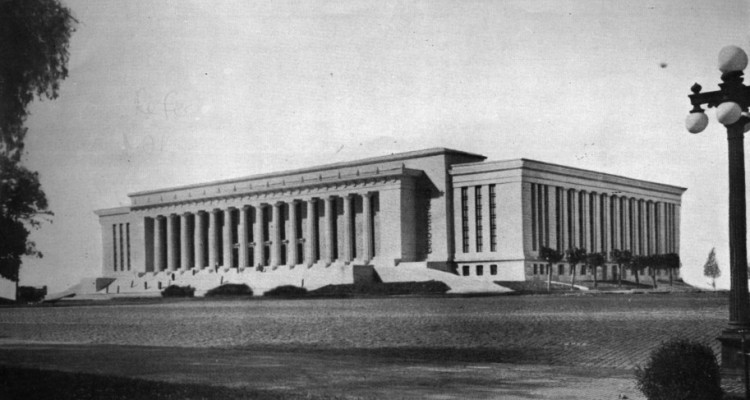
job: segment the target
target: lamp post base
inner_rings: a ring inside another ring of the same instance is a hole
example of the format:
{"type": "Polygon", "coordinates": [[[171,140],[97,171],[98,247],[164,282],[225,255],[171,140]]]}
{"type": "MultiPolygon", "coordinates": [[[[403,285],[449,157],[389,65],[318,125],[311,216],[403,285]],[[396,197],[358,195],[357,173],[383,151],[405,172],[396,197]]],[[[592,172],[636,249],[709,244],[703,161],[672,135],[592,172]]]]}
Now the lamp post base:
{"type": "Polygon", "coordinates": [[[750,349],[750,327],[738,327],[726,328],[717,339],[721,342],[721,371],[722,377],[732,378],[745,377],[746,360],[743,356],[743,339],[742,334],[737,330],[742,329],[746,330],[745,339],[745,353],[750,349]]]}

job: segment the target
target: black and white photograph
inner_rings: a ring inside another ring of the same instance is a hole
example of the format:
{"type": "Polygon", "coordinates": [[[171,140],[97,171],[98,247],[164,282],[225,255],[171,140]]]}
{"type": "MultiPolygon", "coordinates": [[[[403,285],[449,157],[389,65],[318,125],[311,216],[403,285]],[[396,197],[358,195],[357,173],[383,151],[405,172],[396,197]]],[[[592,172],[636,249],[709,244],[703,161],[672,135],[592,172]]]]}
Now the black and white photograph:
{"type": "Polygon", "coordinates": [[[745,133],[750,130],[750,86],[744,79],[750,48],[750,5],[747,1],[607,0],[279,0],[0,0],[0,399],[342,399],[675,400],[750,399],[750,292],[748,288],[745,133]]]}

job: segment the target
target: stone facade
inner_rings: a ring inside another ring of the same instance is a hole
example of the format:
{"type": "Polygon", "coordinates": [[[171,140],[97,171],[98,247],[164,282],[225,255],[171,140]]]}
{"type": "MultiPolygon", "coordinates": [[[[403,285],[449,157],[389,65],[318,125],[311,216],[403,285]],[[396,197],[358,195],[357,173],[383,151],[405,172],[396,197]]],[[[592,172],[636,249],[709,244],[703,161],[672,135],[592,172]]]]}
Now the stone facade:
{"type": "MultiPolygon", "coordinates": [[[[237,278],[245,273],[305,269],[308,284],[349,274],[352,265],[370,265],[383,268],[414,265],[482,280],[531,280],[541,245],[555,248],[584,247],[596,252],[630,248],[636,255],[679,251],[679,214],[682,188],[528,160],[485,162],[483,156],[449,149],[437,148],[302,169],[130,194],[131,206],[96,211],[102,227],[103,275],[131,282],[117,287],[143,291],[149,288],[148,278],[162,286],[172,281],[190,282],[213,271],[218,275],[237,278]],[[340,272],[322,271],[331,268],[340,272]]],[[[287,283],[299,285],[299,273],[287,283]]]]}

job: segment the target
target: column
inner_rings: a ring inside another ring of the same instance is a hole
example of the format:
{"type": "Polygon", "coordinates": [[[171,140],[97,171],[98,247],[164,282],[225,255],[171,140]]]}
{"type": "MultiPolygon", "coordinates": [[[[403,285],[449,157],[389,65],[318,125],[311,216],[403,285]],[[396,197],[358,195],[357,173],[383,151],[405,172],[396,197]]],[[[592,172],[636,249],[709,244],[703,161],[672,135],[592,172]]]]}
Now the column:
{"type": "Polygon", "coordinates": [[[610,204],[612,208],[612,220],[611,218],[612,228],[611,230],[613,237],[612,236],[613,241],[612,250],[616,249],[620,250],[624,250],[624,246],[622,244],[622,226],[621,209],[620,198],[616,196],[612,196],[610,200],[610,204]]]}
{"type": "Polygon", "coordinates": [[[675,204],[674,207],[674,245],[673,252],[679,254],[680,244],[680,213],[681,205],[675,204]]]}
{"type": "Polygon", "coordinates": [[[583,238],[581,243],[581,247],[585,248],[589,252],[593,252],[593,246],[590,240],[591,239],[590,228],[590,209],[589,193],[585,191],[581,191],[580,199],[581,203],[581,216],[580,220],[582,225],[581,230],[583,238]]]}
{"type": "Polygon", "coordinates": [[[325,208],[325,234],[326,246],[325,259],[326,263],[331,264],[334,260],[334,251],[336,244],[334,241],[334,230],[335,228],[333,224],[334,200],[335,200],[333,196],[325,197],[324,210],[325,208]]]}
{"type": "Polygon", "coordinates": [[[224,210],[223,227],[222,237],[223,257],[223,268],[231,268],[232,266],[233,245],[232,240],[232,230],[233,226],[232,217],[232,208],[228,208],[224,210]]]}
{"type": "Polygon", "coordinates": [[[647,233],[648,243],[647,245],[649,254],[656,254],[655,245],[655,227],[654,204],[651,200],[646,202],[647,212],[647,233]]]}
{"type": "Polygon", "coordinates": [[[600,215],[601,221],[601,227],[600,231],[601,237],[601,246],[603,253],[604,251],[608,258],[612,250],[611,241],[611,227],[612,222],[611,217],[610,200],[607,194],[602,194],[600,199],[601,205],[601,211],[600,215]]]}
{"type": "Polygon", "coordinates": [[[287,260],[288,265],[292,266],[297,264],[298,256],[298,246],[297,248],[298,240],[297,234],[298,222],[297,207],[299,203],[297,200],[292,200],[288,205],[289,212],[290,228],[287,232],[288,243],[287,260]]]}
{"type": "Polygon", "coordinates": [[[259,204],[254,207],[255,211],[255,243],[254,251],[257,265],[261,266],[265,266],[265,245],[264,247],[265,239],[263,234],[264,232],[264,222],[265,224],[263,213],[264,215],[263,209],[266,204],[259,204]]]}
{"type": "Polygon", "coordinates": [[[175,271],[178,262],[177,257],[177,251],[175,227],[176,217],[174,214],[170,214],[166,219],[167,229],[166,228],[167,234],[166,242],[167,246],[167,267],[169,271],[175,271]]]}
{"type": "Polygon", "coordinates": [[[204,236],[205,226],[204,224],[205,212],[199,211],[194,214],[194,254],[194,268],[201,269],[206,266],[206,261],[204,257],[205,251],[205,245],[204,236]]]}
{"type": "Polygon", "coordinates": [[[190,213],[184,213],[180,215],[180,254],[181,258],[180,265],[180,269],[184,270],[188,269],[191,264],[190,259],[191,254],[189,228],[189,221],[190,213]]]}
{"type": "Polygon", "coordinates": [[[218,257],[217,218],[217,214],[220,210],[214,209],[209,212],[208,245],[209,243],[208,260],[208,267],[213,268],[218,265],[218,257]]]}
{"type": "Polygon", "coordinates": [[[353,258],[352,256],[353,252],[352,250],[353,246],[353,234],[354,230],[353,226],[352,203],[352,194],[348,194],[343,197],[343,203],[344,233],[343,243],[344,247],[343,252],[343,260],[347,263],[351,262],[353,258]]]}
{"type": "Polygon", "coordinates": [[[561,233],[560,231],[561,239],[561,247],[559,250],[564,253],[568,249],[572,247],[571,242],[569,231],[570,222],[569,207],[569,203],[568,192],[565,188],[560,188],[560,197],[561,227],[561,233]]]}
{"type": "Polygon", "coordinates": [[[306,237],[305,246],[305,263],[308,267],[313,265],[315,262],[315,250],[317,246],[317,232],[315,228],[315,221],[316,217],[315,213],[316,205],[316,198],[311,198],[306,201],[307,211],[306,237]]]}
{"type": "Polygon", "coordinates": [[[558,247],[558,226],[557,203],[556,199],[557,197],[557,188],[553,186],[546,186],[546,201],[548,213],[549,226],[548,231],[549,236],[548,239],[548,247],[555,248],[559,251],[563,250],[558,247]]]}
{"type": "Polygon", "coordinates": [[[599,195],[596,193],[591,193],[591,201],[593,206],[592,215],[593,219],[592,250],[598,252],[603,252],[601,229],[602,224],[601,215],[601,201],[599,195]]]}
{"type": "Polygon", "coordinates": [[[281,208],[282,202],[277,202],[272,205],[272,221],[270,226],[271,246],[270,262],[273,267],[280,265],[281,259],[281,231],[280,227],[282,222],[281,219],[281,208]]]}
{"type": "Polygon", "coordinates": [[[239,211],[238,236],[238,268],[246,268],[248,265],[248,226],[247,222],[248,218],[248,206],[242,206],[239,211]]]}
{"type": "Polygon", "coordinates": [[[581,247],[579,229],[580,229],[579,210],[579,206],[580,204],[578,196],[578,192],[572,189],[569,191],[570,195],[570,201],[573,203],[570,206],[571,213],[570,217],[571,235],[571,239],[572,247],[581,247]]]}
{"type": "Polygon", "coordinates": [[[363,203],[363,253],[362,257],[365,264],[369,263],[373,257],[374,253],[373,232],[372,198],[372,193],[365,193],[362,195],[363,203]]]}
{"type": "Polygon", "coordinates": [[[657,241],[656,239],[658,253],[667,253],[666,249],[665,232],[666,232],[665,227],[665,208],[663,202],[657,202],[656,204],[657,216],[657,241]]]}
{"type": "Polygon", "coordinates": [[[622,215],[622,225],[623,229],[622,233],[623,237],[623,250],[630,250],[635,256],[635,252],[632,246],[631,239],[631,223],[630,213],[631,209],[630,204],[630,199],[626,197],[621,197],[622,215]]]}
{"type": "Polygon", "coordinates": [[[165,218],[162,216],[155,216],[154,221],[154,272],[159,272],[165,269],[164,260],[164,249],[163,242],[164,230],[165,218]]]}

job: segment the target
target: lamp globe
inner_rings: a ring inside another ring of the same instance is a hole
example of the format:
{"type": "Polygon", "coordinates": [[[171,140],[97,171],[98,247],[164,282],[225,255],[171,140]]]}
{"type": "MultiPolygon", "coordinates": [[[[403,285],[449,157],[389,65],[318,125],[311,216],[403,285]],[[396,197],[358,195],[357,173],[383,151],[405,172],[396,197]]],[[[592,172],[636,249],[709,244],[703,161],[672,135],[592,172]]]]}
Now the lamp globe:
{"type": "Polygon", "coordinates": [[[738,103],[732,102],[724,102],[719,105],[716,109],[717,120],[724,125],[730,125],[736,122],[740,119],[742,111],[738,103]]]}
{"type": "Polygon", "coordinates": [[[739,71],[743,71],[748,65],[748,57],[744,50],[736,46],[731,45],[723,48],[719,51],[718,62],[719,70],[723,73],[739,71]]]}

